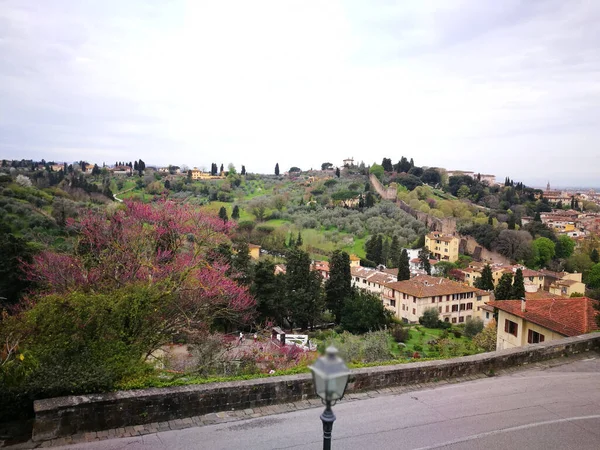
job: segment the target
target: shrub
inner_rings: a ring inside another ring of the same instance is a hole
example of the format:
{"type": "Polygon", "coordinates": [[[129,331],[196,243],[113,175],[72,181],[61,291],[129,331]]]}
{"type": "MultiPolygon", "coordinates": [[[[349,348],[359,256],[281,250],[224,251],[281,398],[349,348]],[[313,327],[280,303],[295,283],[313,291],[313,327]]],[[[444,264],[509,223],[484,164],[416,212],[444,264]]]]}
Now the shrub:
{"type": "Polygon", "coordinates": [[[483,330],[484,327],[482,319],[478,317],[470,318],[466,320],[464,331],[465,336],[472,338],[483,330]]]}
{"type": "Polygon", "coordinates": [[[419,319],[419,323],[424,326],[430,328],[435,328],[438,326],[439,318],[439,312],[437,308],[426,308],[423,314],[419,319]]]}
{"type": "Polygon", "coordinates": [[[391,334],[392,336],[396,342],[405,342],[410,339],[410,331],[409,329],[404,327],[400,324],[395,324],[391,329],[391,334]]]}
{"type": "Polygon", "coordinates": [[[458,330],[453,330],[453,333],[454,337],[458,339],[462,337],[462,332],[458,330]]]}

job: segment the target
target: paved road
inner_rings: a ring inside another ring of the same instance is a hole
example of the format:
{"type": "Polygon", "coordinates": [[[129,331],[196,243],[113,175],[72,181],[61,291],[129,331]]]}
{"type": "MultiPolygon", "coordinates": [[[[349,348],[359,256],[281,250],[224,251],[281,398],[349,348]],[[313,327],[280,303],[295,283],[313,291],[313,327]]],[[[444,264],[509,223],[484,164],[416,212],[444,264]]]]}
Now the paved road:
{"type": "MultiPolygon", "coordinates": [[[[508,375],[457,384],[444,385],[431,389],[337,404],[334,409],[338,419],[335,424],[333,447],[337,449],[444,449],[448,450],[469,449],[579,449],[600,449],[600,355],[590,355],[590,358],[543,370],[524,370],[508,375]]],[[[247,420],[128,438],[108,440],[64,447],[72,449],[224,449],[321,449],[321,425],[319,420],[320,408],[293,412],[247,420]]]]}

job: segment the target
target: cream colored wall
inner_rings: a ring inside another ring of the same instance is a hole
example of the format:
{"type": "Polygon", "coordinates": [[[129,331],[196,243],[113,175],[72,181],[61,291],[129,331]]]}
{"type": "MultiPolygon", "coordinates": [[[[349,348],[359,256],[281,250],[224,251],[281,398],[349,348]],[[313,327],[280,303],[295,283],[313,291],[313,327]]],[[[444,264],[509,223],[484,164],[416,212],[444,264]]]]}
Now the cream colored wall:
{"type": "Polygon", "coordinates": [[[472,319],[481,315],[477,308],[483,305],[490,300],[489,295],[482,295],[480,301],[475,294],[472,298],[446,301],[445,298],[441,301],[437,300],[433,304],[432,297],[418,298],[415,303],[412,296],[406,299],[401,298],[403,297],[402,292],[395,292],[396,306],[396,317],[400,319],[405,319],[410,322],[415,323],[423,314],[425,310],[432,307],[437,309],[442,308],[442,311],[439,316],[442,321],[447,317],[452,324],[452,318],[456,318],[455,324],[459,324],[459,317],[465,317],[465,322],[469,315],[472,319]],[[473,303],[473,309],[460,311],[460,304],[465,304],[468,303],[473,303]],[[452,313],[452,305],[457,305],[459,310],[452,313]],[[446,306],[449,305],[449,312],[446,314],[446,306]],[[416,313],[412,313],[414,307],[416,313]]]}
{"type": "Polygon", "coordinates": [[[496,349],[499,350],[527,345],[528,331],[532,330],[541,334],[544,335],[544,342],[564,338],[564,336],[546,328],[523,319],[501,310],[499,310],[498,317],[497,340],[497,344],[496,349]],[[516,337],[504,331],[505,321],[507,319],[518,324],[518,332],[516,337]]]}
{"type": "Polygon", "coordinates": [[[581,282],[582,280],[582,273],[568,273],[561,279],[568,280],[578,281],[581,282]]]}

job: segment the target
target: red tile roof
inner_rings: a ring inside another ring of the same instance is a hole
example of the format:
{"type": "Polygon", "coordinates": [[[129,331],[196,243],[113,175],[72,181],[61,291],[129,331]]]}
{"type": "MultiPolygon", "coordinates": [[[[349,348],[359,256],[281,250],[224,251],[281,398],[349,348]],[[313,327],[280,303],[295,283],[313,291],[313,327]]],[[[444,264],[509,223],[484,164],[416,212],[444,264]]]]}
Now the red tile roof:
{"type": "Polygon", "coordinates": [[[595,319],[599,312],[594,306],[598,306],[600,302],[586,297],[577,298],[549,298],[526,301],[526,312],[521,312],[521,300],[513,300],[491,301],[486,304],[544,327],[565,336],[576,336],[600,329],[595,319]]]}
{"type": "Polygon", "coordinates": [[[442,295],[446,295],[473,292],[477,295],[488,295],[487,292],[444,278],[425,275],[417,275],[409,280],[386,283],[385,286],[396,291],[410,295],[419,298],[442,295]]]}

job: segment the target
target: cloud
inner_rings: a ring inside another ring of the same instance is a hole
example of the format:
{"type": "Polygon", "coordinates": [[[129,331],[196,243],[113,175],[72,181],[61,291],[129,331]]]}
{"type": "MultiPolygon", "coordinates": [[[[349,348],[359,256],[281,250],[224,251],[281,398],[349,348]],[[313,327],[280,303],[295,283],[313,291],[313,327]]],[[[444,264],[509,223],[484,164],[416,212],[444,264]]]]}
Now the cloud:
{"type": "Polygon", "coordinates": [[[411,156],[419,164],[494,173],[539,184],[550,178],[553,184],[595,183],[600,131],[596,125],[600,107],[600,32],[595,25],[600,18],[600,3],[583,1],[505,2],[451,1],[364,2],[354,1],[225,1],[221,2],[114,0],[95,2],[4,0],[0,15],[0,154],[6,158],[86,159],[96,162],[141,158],[152,163],[209,166],[210,162],[244,164],[251,171],[270,172],[277,161],[281,167],[319,167],[324,160],[341,162],[347,155],[369,163],[389,157],[411,156]]]}

